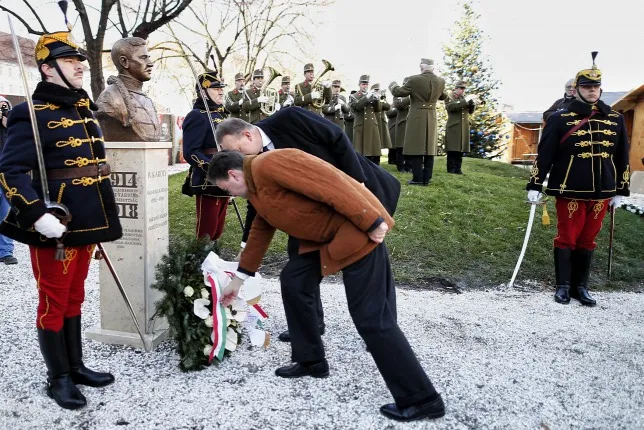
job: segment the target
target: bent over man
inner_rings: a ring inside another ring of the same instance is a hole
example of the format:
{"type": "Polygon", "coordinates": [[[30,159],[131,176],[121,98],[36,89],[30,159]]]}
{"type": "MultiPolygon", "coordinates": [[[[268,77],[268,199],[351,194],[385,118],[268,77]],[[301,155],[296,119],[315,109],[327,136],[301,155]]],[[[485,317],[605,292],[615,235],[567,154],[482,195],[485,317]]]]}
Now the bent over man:
{"type": "Polygon", "coordinates": [[[36,44],[35,56],[42,79],[32,95],[42,142],[34,142],[28,103],[22,103],[16,106],[8,120],[8,136],[0,161],[0,183],[12,209],[0,226],[0,233],[29,245],[32,266],[38,292],[38,304],[36,322],[40,347],[48,371],[47,394],[63,408],[76,409],[87,403],[77,384],[100,387],[113,383],[114,377],[109,373],[100,373],[86,368],[82,360],[81,323],[81,305],[84,300],[84,285],[96,243],[119,239],[122,235],[114,194],[110,182],[110,168],[106,162],[102,131],[93,113],[97,108],[82,88],[85,58],[66,31],[42,35],[36,44]],[[35,144],[41,144],[51,201],[66,206],[72,216],[63,223],[46,207],[40,180],[35,144]],[[35,173],[32,181],[29,171],[35,173]]]}
{"type": "Polygon", "coordinates": [[[538,202],[542,192],[555,197],[557,214],[557,235],[554,240],[554,254],[556,285],[555,302],[569,304],[571,297],[579,300],[582,305],[593,306],[597,303],[588,292],[588,281],[593,253],[596,246],[595,239],[602,226],[602,221],[609,205],[618,206],[623,196],[628,196],[630,175],[627,135],[623,116],[601,101],[601,71],[594,65],[596,51],[593,55],[593,67],[579,71],[575,79],[576,97],[565,110],[554,112],[548,119],[538,146],[538,155],[534,163],[527,187],[530,202],[538,202]],[[546,186],[544,181],[549,171],[550,175],[546,186]]]}
{"type": "MultiPolygon", "coordinates": [[[[436,418],[444,415],[444,403],[422,368],[396,320],[395,288],[384,238],[389,229],[395,225],[393,219],[374,195],[361,184],[323,160],[298,150],[286,149],[266,152],[256,156],[244,156],[237,152],[222,152],[214,156],[209,168],[209,178],[231,194],[247,198],[257,210],[246,249],[241,256],[239,271],[257,272],[277,228],[300,240],[299,252],[313,256],[317,263],[308,267],[312,276],[324,276],[342,271],[350,314],[359,333],[364,340],[395,401],[380,408],[381,412],[390,418],[405,421],[429,417],[436,418]]],[[[329,369],[322,347],[302,352],[301,356],[293,358],[294,364],[278,368],[275,375],[287,378],[310,376],[321,378],[329,375],[329,369]]],[[[236,298],[243,281],[237,275],[224,290],[222,302],[226,305],[236,298]]]]}

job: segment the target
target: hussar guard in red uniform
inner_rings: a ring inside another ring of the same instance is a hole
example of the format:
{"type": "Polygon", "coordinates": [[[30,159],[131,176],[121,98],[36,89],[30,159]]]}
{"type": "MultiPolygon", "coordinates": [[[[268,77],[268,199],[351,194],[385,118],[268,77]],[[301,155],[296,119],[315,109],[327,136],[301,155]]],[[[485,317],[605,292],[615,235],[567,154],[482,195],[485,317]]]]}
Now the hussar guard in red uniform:
{"type": "MultiPolygon", "coordinates": [[[[0,226],[1,233],[29,245],[33,270],[39,297],[36,322],[40,347],[48,372],[47,394],[63,408],[75,409],[86,405],[86,399],[76,385],[101,387],[114,382],[113,374],[96,372],[86,368],[82,360],[81,331],[81,305],[84,300],[84,284],[96,243],[119,239],[122,235],[103,142],[103,135],[93,112],[97,108],[82,88],[85,56],[81,54],[69,31],[42,34],[36,45],[35,56],[42,79],[38,84],[32,97],[42,142],[34,138],[28,102],[17,105],[8,118],[8,136],[0,161],[0,183],[12,209],[0,226]],[[67,208],[70,216],[60,218],[49,212],[53,206],[67,208]],[[37,144],[41,148],[45,170],[40,169],[37,144]],[[41,185],[40,170],[45,172],[47,186],[41,185]],[[48,196],[44,195],[47,190],[52,193],[48,196]]],[[[59,2],[64,11],[67,3],[59,2]]]]}
{"type": "Polygon", "coordinates": [[[538,155],[532,168],[531,175],[527,188],[529,201],[538,202],[542,192],[555,197],[558,222],[557,235],[554,240],[554,255],[557,290],[554,299],[559,303],[568,304],[571,297],[579,300],[582,305],[593,306],[597,303],[588,292],[588,280],[593,252],[596,246],[595,239],[602,226],[602,221],[609,205],[619,206],[620,199],[629,195],[629,149],[623,116],[601,101],[601,72],[595,65],[596,52],[592,52],[593,63],[592,68],[579,71],[575,77],[576,97],[565,110],[557,111],[549,117],[538,146],[538,155]],[[547,184],[543,183],[550,172],[547,184]]]}

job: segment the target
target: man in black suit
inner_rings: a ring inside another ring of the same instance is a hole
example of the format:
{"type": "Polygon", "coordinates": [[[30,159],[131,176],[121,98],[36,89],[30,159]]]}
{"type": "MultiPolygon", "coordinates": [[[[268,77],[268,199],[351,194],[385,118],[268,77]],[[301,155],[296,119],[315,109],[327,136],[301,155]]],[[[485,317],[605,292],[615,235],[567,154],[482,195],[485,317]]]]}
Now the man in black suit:
{"type": "MultiPolygon", "coordinates": [[[[226,119],[218,125],[215,138],[224,150],[234,150],[250,155],[274,149],[294,148],[299,149],[326,161],[366,186],[380,201],[388,212],[393,215],[400,192],[400,182],[383,169],[356,153],[346,134],[335,124],[320,116],[298,107],[288,109],[281,110],[254,125],[235,118],[226,119]]],[[[305,363],[326,363],[321,337],[324,332],[323,312],[321,303],[319,286],[322,279],[318,252],[299,254],[299,240],[289,236],[288,247],[289,260],[280,275],[283,302],[289,330],[279,335],[280,340],[292,342],[292,360],[295,364],[278,369],[277,376],[298,377],[315,373],[305,363]]],[[[255,210],[249,205],[242,242],[243,249],[255,215],[255,210]]],[[[255,275],[241,273],[241,277],[255,275]]]]}

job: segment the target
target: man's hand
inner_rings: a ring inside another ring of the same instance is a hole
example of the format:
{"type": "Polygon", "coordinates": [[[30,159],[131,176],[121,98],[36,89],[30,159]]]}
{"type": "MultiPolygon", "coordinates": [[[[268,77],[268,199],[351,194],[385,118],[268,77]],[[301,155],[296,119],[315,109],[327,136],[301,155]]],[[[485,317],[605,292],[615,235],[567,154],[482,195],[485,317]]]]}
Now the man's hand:
{"type": "Polygon", "coordinates": [[[281,106],[279,102],[276,102],[275,105],[275,111],[279,111],[281,108],[281,106]]]}
{"type": "Polygon", "coordinates": [[[609,205],[614,206],[614,208],[616,208],[620,207],[624,199],[624,196],[620,195],[616,195],[609,201],[609,205]]]}
{"type": "Polygon", "coordinates": [[[369,237],[373,242],[378,243],[382,243],[389,229],[388,225],[384,222],[381,223],[381,224],[372,231],[368,233],[369,237]]]}
{"type": "Polygon", "coordinates": [[[48,238],[60,238],[67,229],[60,221],[60,220],[50,213],[46,213],[39,218],[34,224],[34,227],[39,233],[48,238]]]}
{"type": "Polygon", "coordinates": [[[330,88],[331,84],[331,82],[327,80],[325,81],[323,81],[322,84],[325,88],[330,88]]]}
{"type": "Polygon", "coordinates": [[[239,278],[236,275],[227,286],[223,289],[221,302],[223,306],[229,306],[235,298],[237,298],[239,292],[244,281],[239,278]]]}
{"type": "Polygon", "coordinates": [[[319,91],[313,91],[309,94],[311,94],[311,98],[314,99],[319,99],[321,94],[320,93],[319,91]]]}
{"type": "Polygon", "coordinates": [[[372,98],[374,94],[374,91],[373,90],[369,90],[366,94],[367,99],[368,98],[372,98]]]}
{"type": "Polygon", "coordinates": [[[342,104],[341,103],[337,103],[335,106],[335,111],[340,111],[342,107],[342,104]]]}
{"type": "Polygon", "coordinates": [[[268,101],[268,97],[266,96],[259,96],[257,99],[258,102],[261,103],[266,103],[268,101]]]}
{"type": "Polygon", "coordinates": [[[535,190],[531,190],[527,192],[529,193],[528,194],[527,198],[530,203],[539,203],[541,197],[541,193],[539,191],[535,190]]]}
{"type": "Polygon", "coordinates": [[[239,100],[238,103],[239,106],[242,106],[244,101],[244,98],[243,98],[239,100]]]}

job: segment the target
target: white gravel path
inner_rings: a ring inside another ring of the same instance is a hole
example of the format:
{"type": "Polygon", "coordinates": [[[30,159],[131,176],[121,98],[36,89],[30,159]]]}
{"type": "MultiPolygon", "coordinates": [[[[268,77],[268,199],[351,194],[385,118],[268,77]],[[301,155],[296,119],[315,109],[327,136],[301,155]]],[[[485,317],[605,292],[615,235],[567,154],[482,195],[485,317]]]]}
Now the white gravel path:
{"type": "MultiPolygon", "coordinates": [[[[290,361],[289,345],[275,341],[267,350],[241,348],[222,364],[199,372],[183,373],[177,368],[178,358],[170,341],[148,355],[134,349],[85,341],[85,362],[96,369],[109,369],[116,375],[116,383],[103,389],[80,387],[88,399],[88,406],[79,411],[62,410],[44,394],[44,365],[37,346],[35,322],[36,292],[25,245],[16,245],[17,266],[0,266],[0,351],[2,359],[0,370],[0,429],[450,429],[644,429],[644,294],[631,293],[596,293],[599,305],[592,310],[575,304],[564,306],[554,303],[550,293],[513,291],[505,294],[495,291],[456,294],[431,291],[399,290],[397,295],[400,324],[428,373],[448,404],[446,418],[400,425],[379,415],[378,407],[392,399],[349,319],[342,287],[334,283],[322,286],[328,333],[324,337],[332,373],[328,379],[283,380],[273,375],[275,368],[290,361]]],[[[262,302],[271,316],[269,328],[276,334],[286,326],[277,281],[270,280],[262,302]]],[[[93,262],[87,285],[84,319],[84,327],[98,326],[97,266],[93,262]]]]}

